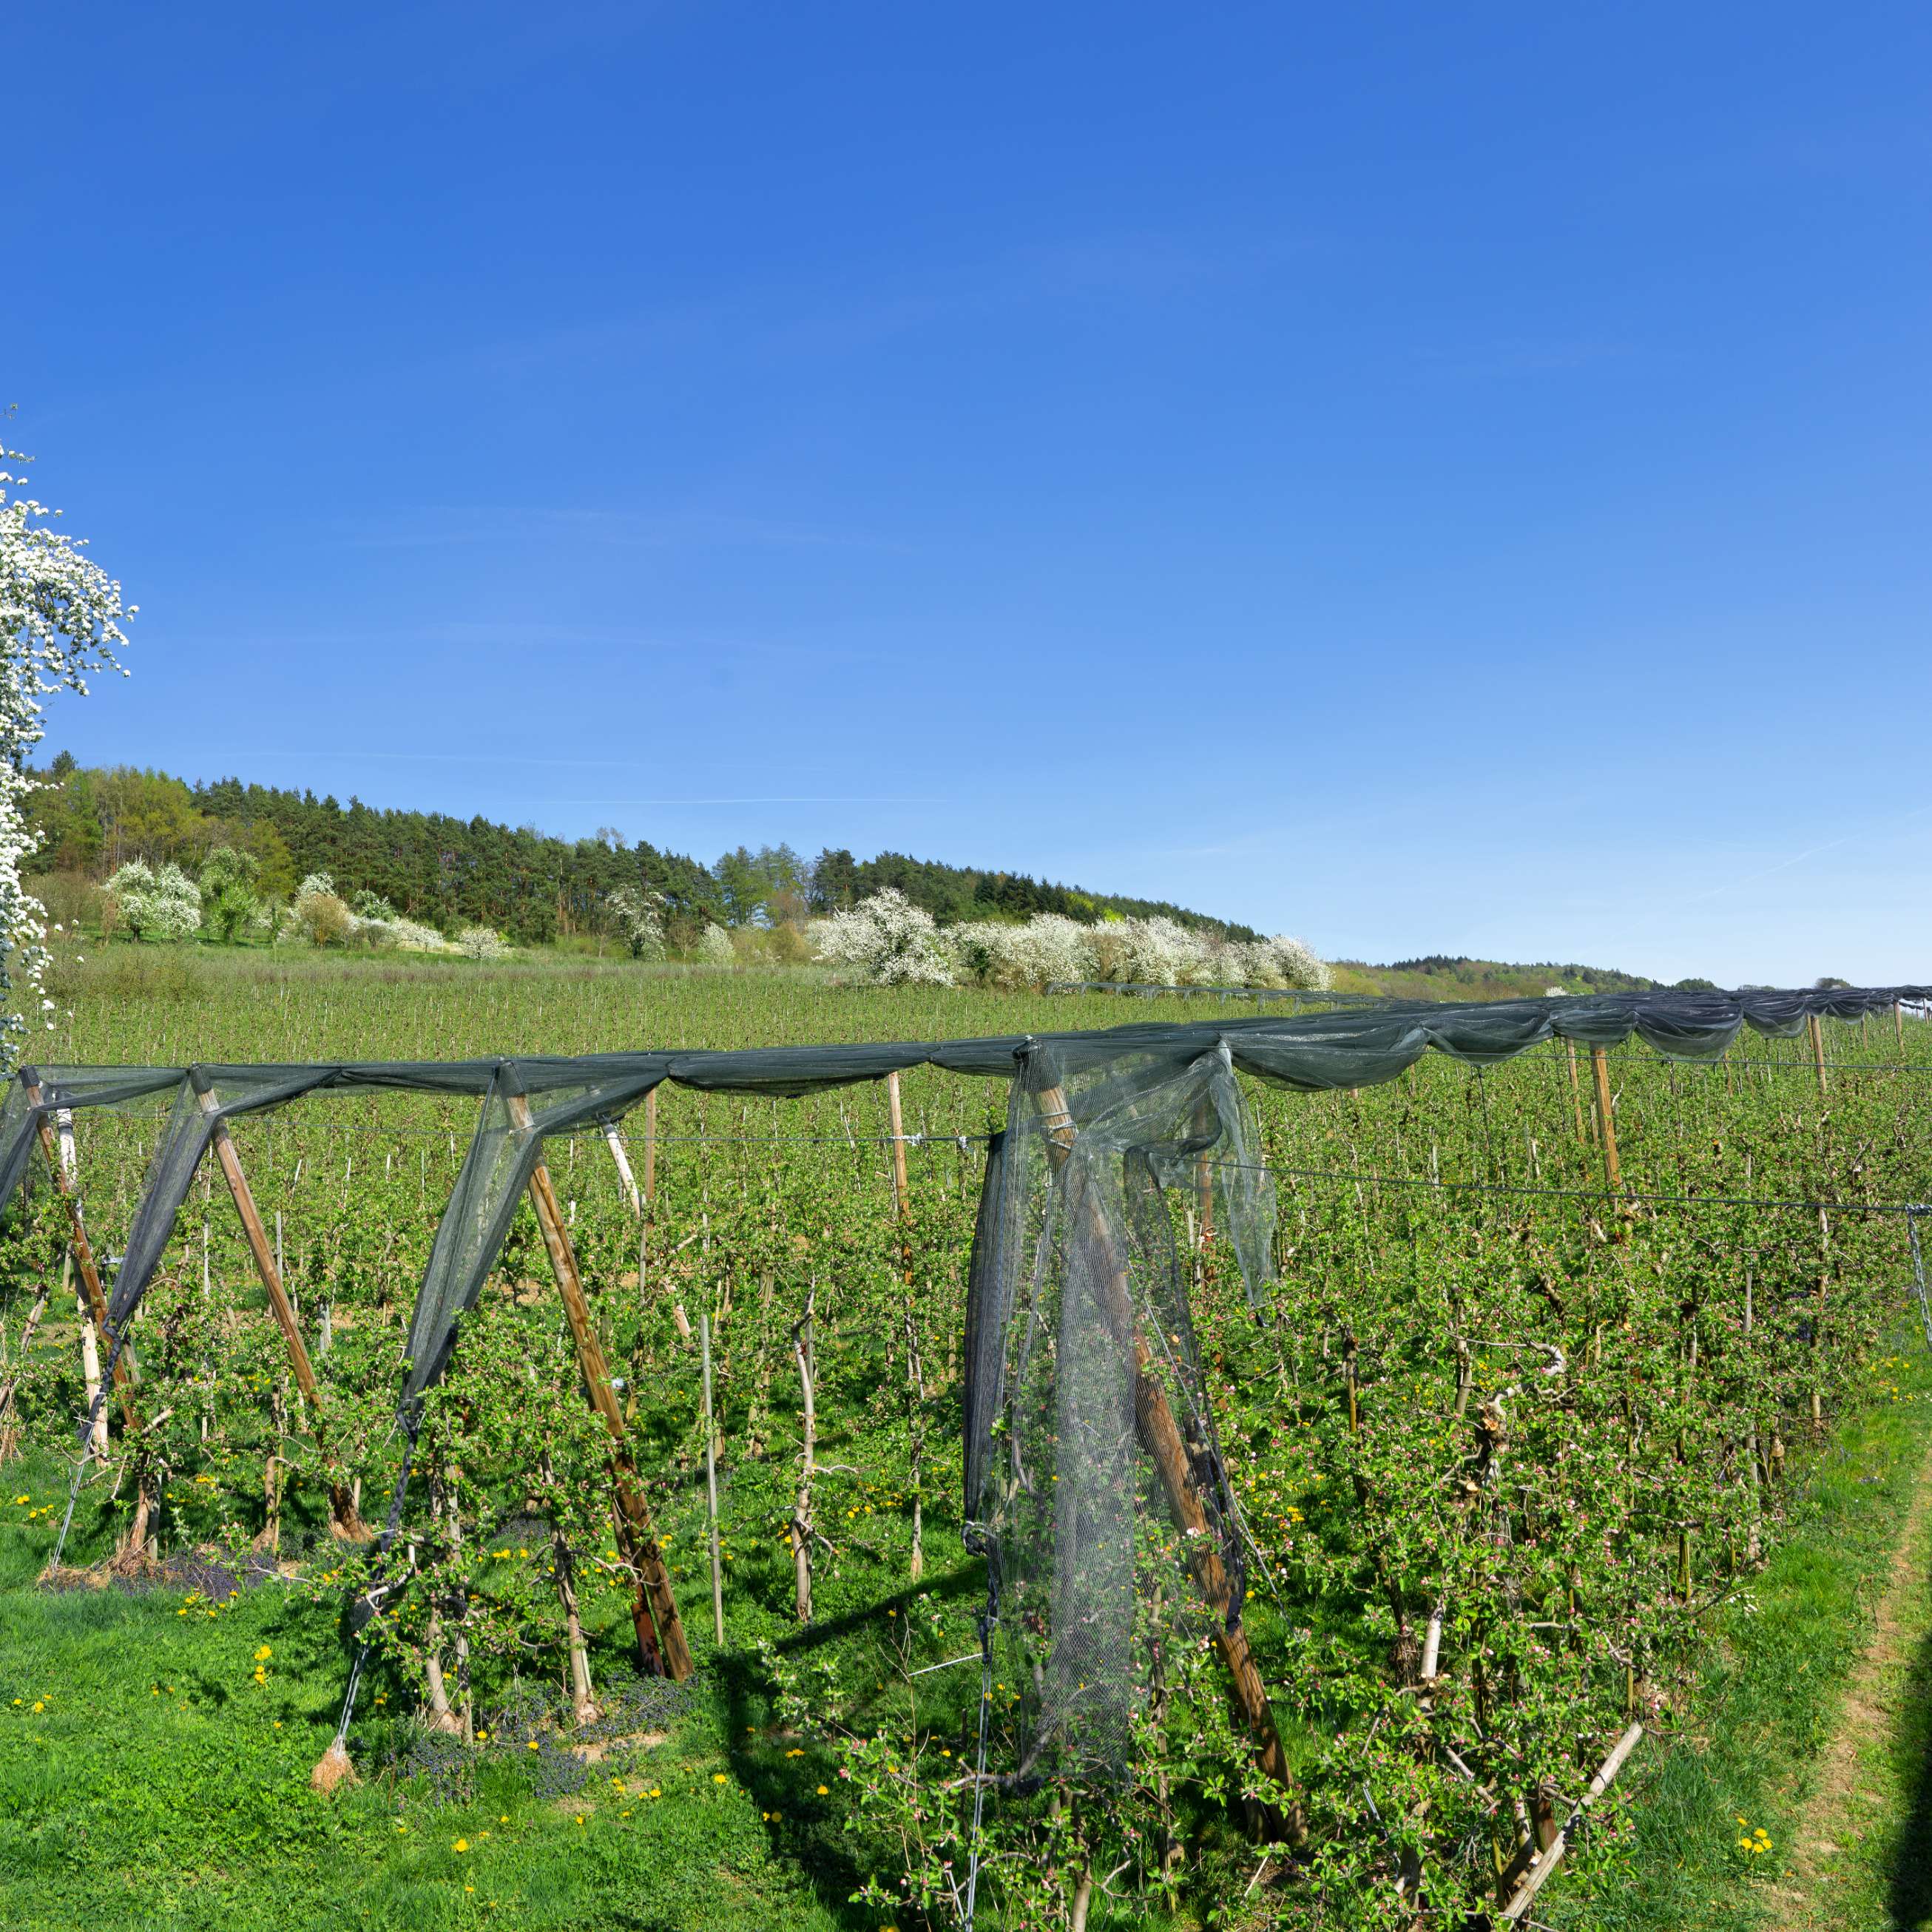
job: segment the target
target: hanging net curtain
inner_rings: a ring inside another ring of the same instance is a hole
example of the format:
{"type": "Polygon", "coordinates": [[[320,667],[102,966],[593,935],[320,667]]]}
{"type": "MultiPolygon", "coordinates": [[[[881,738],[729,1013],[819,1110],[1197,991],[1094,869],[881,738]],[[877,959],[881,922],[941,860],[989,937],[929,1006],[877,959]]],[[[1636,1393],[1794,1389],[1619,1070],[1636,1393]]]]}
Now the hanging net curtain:
{"type": "Polygon", "coordinates": [[[967,1545],[988,1558],[1002,1681],[1016,1689],[1016,1781],[1054,1777],[1119,1778],[1131,1762],[1132,1718],[1147,1697],[1151,1648],[1136,1637],[1136,1617],[1152,1600],[1136,1572],[1150,1566],[1164,1604],[1184,1616],[1190,1591],[1169,1488],[1178,1476],[1193,1488],[1232,1586],[1229,1616],[1238,1617],[1244,1566],[1234,1501],[1216,1439],[1190,1312],[1188,1267],[1174,1235],[1174,1202],[1210,1210],[1234,1249],[1251,1298],[1269,1280],[1275,1217],[1272,1184],[1252,1156],[1253,1134],[1224,1044],[1175,1069],[1144,1054],[1076,1072],[1051,1046],[1022,1051],[1005,1129],[990,1155],[969,1280],[965,1358],[967,1545]],[[1160,1464],[1148,1410],[1161,1403],[1174,1421],[1184,1460],[1160,1464]]]}

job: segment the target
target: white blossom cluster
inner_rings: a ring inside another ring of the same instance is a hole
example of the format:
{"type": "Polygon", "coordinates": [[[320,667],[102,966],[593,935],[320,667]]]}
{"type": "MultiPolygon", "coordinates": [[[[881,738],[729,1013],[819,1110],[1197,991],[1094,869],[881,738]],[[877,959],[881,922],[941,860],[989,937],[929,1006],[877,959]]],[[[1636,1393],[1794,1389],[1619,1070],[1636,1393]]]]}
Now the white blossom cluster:
{"type": "Polygon", "coordinates": [[[176,944],[194,937],[202,926],[201,894],[198,884],[179,867],[170,862],[155,867],[137,859],[122,865],[104,883],[104,890],[115,902],[120,919],[137,938],[148,940],[176,944]]]}
{"type": "Polygon", "coordinates": [[[50,527],[49,520],[59,514],[32,498],[8,491],[22,481],[12,466],[29,459],[0,446],[0,1062],[11,1066],[31,1018],[51,1027],[52,1004],[40,991],[47,959],[44,908],[23,888],[20,868],[36,842],[25,824],[24,800],[33,783],[22,771],[28,754],[43,736],[41,698],[62,688],[86,694],[88,674],[120,668],[115,652],[128,643],[122,624],[138,607],[123,604],[120,586],[83,554],[83,543],[50,527]]]}
{"type": "Polygon", "coordinates": [[[815,957],[873,984],[951,984],[958,978],[1005,990],[1040,989],[1054,982],[1098,980],[1154,986],[1211,986],[1324,989],[1330,983],[1328,968],[1304,942],[1286,935],[1244,943],[1191,930],[1165,916],[1110,920],[1089,926],[1058,914],[1039,914],[1022,925],[980,921],[941,931],[927,914],[888,888],[850,910],[812,923],[808,933],[815,957]]]}
{"type": "Polygon", "coordinates": [[[700,938],[697,950],[698,959],[704,964],[722,966],[735,965],[737,955],[729,933],[722,926],[707,924],[700,938]]]}
{"type": "Polygon", "coordinates": [[[1060,914],[1040,914],[1022,925],[997,922],[974,922],[951,928],[946,934],[962,974],[980,984],[1004,990],[1038,989],[1056,981],[1090,980],[1096,975],[1092,929],[1060,914]]]}
{"type": "Polygon", "coordinates": [[[457,933],[454,944],[458,950],[472,960],[481,962],[500,961],[509,956],[509,949],[502,935],[492,928],[480,925],[464,928],[457,933]]]}
{"type": "Polygon", "coordinates": [[[956,963],[932,916],[910,902],[897,889],[888,887],[854,907],[811,923],[807,934],[815,957],[876,985],[952,985],[956,963]]]}
{"type": "Polygon", "coordinates": [[[626,885],[614,889],[608,897],[607,907],[634,959],[660,962],[664,956],[664,938],[661,909],[664,902],[660,896],[644,886],[626,885]]]}
{"type": "Polygon", "coordinates": [[[455,950],[436,928],[402,916],[370,892],[358,892],[353,908],[340,897],[331,874],[319,872],[304,875],[296,890],[289,925],[276,921],[273,935],[278,940],[292,933],[304,933],[316,944],[360,944],[370,947],[430,953],[448,952],[455,950]]]}
{"type": "Polygon", "coordinates": [[[392,948],[408,952],[446,952],[452,950],[449,942],[434,928],[400,915],[377,916],[353,915],[353,937],[357,942],[376,948],[392,948]]]}

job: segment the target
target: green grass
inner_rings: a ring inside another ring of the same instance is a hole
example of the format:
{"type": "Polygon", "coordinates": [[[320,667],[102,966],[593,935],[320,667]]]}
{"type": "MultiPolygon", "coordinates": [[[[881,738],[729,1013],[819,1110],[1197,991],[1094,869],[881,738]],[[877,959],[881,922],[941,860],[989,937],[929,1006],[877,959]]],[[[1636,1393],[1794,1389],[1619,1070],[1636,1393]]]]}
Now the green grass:
{"type": "MultiPolygon", "coordinates": [[[[441,1802],[424,1781],[375,1778],[328,1800],[308,1789],[308,1772],[330,1740],[342,1690],[341,1647],[299,1592],[270,1582],[212,1608],[175,1589],[134,1596],[111,1589],[51,1593],[34,1586],[50,1536],[10,1508],[0,1538],[0,1921],[12,1932],[133,1932],[133,1928],[395,1928],[505,1927],[813,1930],[877,1924],[842,1906],[836,1831],[783,1741],[746,1731],[734,1683],[714,1675],[660,1745],[614,1753],[574,1797],[538,1798],[515,1738],[482,1754],[468,1802],[441,1802]],[[266,1646],[266,1686],[254,1682],[257,1650],[266,1646]]],[[[52,1500],[63,1486],[51,1458],[10,1465],[7,1497],[52,1500]]],[[[358,1756],[380,1763],[384,1739],[358,1724],[358,1756]]]]}
{"type": "MultiPolygon", "coordinates": [[[[1630,1766],[1635,1802],[1628,1846],[1587,1888],[1559,1875],[1539,1898],[1538,1911],[1551,1925],[1612,1932],[1747,1932],[1775,1920],[1778,1883],[1810,1785],[1814,1762],[1837,1720],[1844,1682],[1870,1643],[1904,1517],[1932,1436],[1932,1362],[1916,1353],[1894,1370],[1900,1395],[1849,1420],[1800,1474],[1811,1492],[1800,1526],[1714,1630],[1708,1657],[1671,1730],[1646,1737],[1630,1766]],[[1770,1834],[1772,1852],[1752,1856],[1738,1850],[1739,1817],[1770,1834]]],[[[1923,1923],[1928,1867],[1922,1829],[1900,1868],[1898,1829],[1932,1807],[1924,1782],[1929,1715],[1922,1703],[1892,1749],[1911,1768],[1896,1781],[1893,1818],[1868,1832],[1858,1850],[1856,1880],[1844,1885],[1844,1912],[1815,1921],[1817,1924],[1866,1928],[1923,1923]],[[1918,1902],[1916,1917],[1894,1920],[1888,1904],[1895,1876],[1918,1902]]],[[[1932,1664],[1922,1648],[1914,1667],[1922,1685],[1932,1664]]]]}
{"type": "MultiPolygon", "coordinates": [[[[518,1739],[479,1754],[469,1796],[384,1777],[410,1684],[372,1676],[351,1745],[368,1783],[331,1803],[307,1779],[332,1733],[347,1664],[338,1598],[272,1582],[210,1615],[176,1592],[136,1598],[34,1587],[52,1526],[26,1514],[64,1497],[64,1471],[46,1451],[8,1468],[0,1498],[0,1927],[878,1928],[884,1922],[848,1902],[861,1874],[892,1877],[897,1850],[844,1830],[852,1787],[842,1787],[828,1732],[910,1726],[892,1679],[895,1635],[924,1664],[970,1650],[980,1574],[957,1554],[957,1333],[978,1151],[936,1138],[912,1162],[920,1279],[938,1380],[925,1466],[927,1598],[909,1583],[904,1422],[884,1340],[895,1334],[901,1238],[893,1216],[882,1094],[874,1088],[779,1104],[669,1091],[663,1100],[650,1298],[632,1300],[638,1235],[594,1138],[553,1150],[598,1304],[647,1397],[634,1426],[701,1666],[698,1694],[650,1748],[600,1766],[599,1783],[560,1805],[518,1739]],[[784,1310],[820,1280],[820,1516],[836,1538],[801,1630],[776,1527],[789,1507],[794,1442],[784,1310]],[[715,1655],[706,1612],[694,1362],[673,1340],[666,1301],[681,1293],[694,1314],[736,1297],[718,1333],[730,1649],[715,1655]],[[806,1673],[816,1736],[781,1734],[755,1646],[767,1637],[806,1673]],[[767,1183],[796,1235],[775,1244],[767,1183]]],[[[1559,1281],[1570,1328],[1549,1318],[1496,1244],[1499,1229],[1462,1197],[1396,1189],[1365,1198],[1321,1178],[1353,1170],[1594,1186],[1559,1056],[1535,1056],[1489,1078],[1434,1060],[1360,1098],[1258,1095],[1285,1191],[1285,1340],[1264,1342],[1225,1269],[1196,1303],[1248,1497],[1308,1504],[1319,1427],[1340,1441],[1327,1325],[1345,1306],[1368,1340],[1370,1440],[1413,1445],[1450,1385],[1405,1372],[1428,1354],[1439,1285],[1446,1271],[1492,1313],[1483,1333],[1562,1334],[1582,1353],[1606,1280],[1628,1290],[1664,1362],[1682,1342],[1678,1308],[1725,1288],[1755,1225],[1686,1247],[1681,1223],[1634,1222],[1627,1245],[1554,1204],[1534,1222],[1582,1286],[1559,1281]]],[[[757,973],[548,958],[484,968],[464,962],[136,949],[62,962],[58,987],[76,1017],[48,1036],[52,1058],[176,1060],[445,1055],[946,1036],[1144,1020],[1147,1010],[1103,999],[838,988],[811,970],[757,973]]],[[[1681,1709],[1672,1738],[1647,1741],[1626,1775],[1641,1798],[1619,1856],[1563,1873],[1538,1910],[1564,1926],[1745,1928],[1759,1903],[1736,1850],[1735,1814],[1765,1823],[1782,1847],[1833,1690],[1858,1648],[1925,1432],[1922,1411],[1850,1393],[1849,1418],[1787,1486],[1810,1506],[1753,1592],[1756,1616],[1731,1615],[1681,1709]]],[[[474,1114],[469,1106],[353,1095],[244,1124],[236,1136],[267,1210],[286,1214],[290,1280],[311,1322],[325,1295],[339,1316],[329,1372],[349,1404],[366,1381],[384,1394],[400,1338],[394,1334],[474,1114]]],[[[1812,1076],[1788,1043],[1755,1042],[1736,1088],[1619,1056],[1624,1167],[1639,1184],[1729,1186],[1754,1147],[1803,1189],[1832,1149],[1808,1109],[1812,1076]]],[[[240,1445],[231,1468],[195,1437],[193,1352],[154,1384],[176,1404],[170,1555],[215,1532],[191,1485],[205,1464],[226,1471],[244,1537],[259,1526],[262,1380],[240,1350],[266,1329],[262,1300],[233,1226],[205,1196],[182,1227],[176,1284],[194,1301],[211,1219],[212,1292],[247,1376],[224,1370],[216,1424],[240,1445]]],[[[1310,1887],[1253,1888],[1246,1846],[1184,1814],[1190,1882],[1182,1923],[1224,1924],[1244,1896],[1248,1925],[1362,1923],[1310,1887]]],[[[123,1228],[154,1129],[150,1114],[89,1118],[80,1137],[90,1222],[123,1228]]],[[[1834,1094],[1834,1132],[1883,1142],[1882,1191],[1913,1154],[1916,1089],[1888,1073],[1834,1094]]],[[[1846,1324],[1894,1318],[1897,1217],[1837,1230],[1846,1324]]],[[[974,1132],[998,1116],[1004,1084],[916,1071],[904,1082],[908,1124],[936,1136],[974,1132]]],[[[76,1396],[75,1330],[58,1298],[41,1330],[28,1439],[64,1441],[76,1396]]],[[[1358,1610],[1342,1498],[1319,1670],[1382,1670],[1382,1647],[1343,1654],[1358,1610]]],[[[929,1759],[976,1705],[976,1672],[944,1672],[918,1685],[929,1759]]],[[[518,1270],[542,1266],[526,1229],[485,1314],[556,1340],[548,1300],[519,1312],[518,1270]]],[[[1265,1605],[1251,1614],[1285,1705],[1312,1680],[1305,1650],[1290,1652],[1265,1605]]],[[[593,1607],[600,1691],[629,1670],[620,1602],[593,1607]]],[[[523,1628],[519,1668],[555,1700],[557,1634],[523,1628]]],[[[106,1481],[88,1491],[70,1561],[105,1553],[106,1481]]],[[[366,1501],[385,1492],[394,1442],[386,1421],[358,1453],[366,1501]]],[[[284,1548],[299,1551],[315,1529],[312,1486],[290,1505],[284,1548]]],[[[1096,1905],[1094,1930],[1151,1922],[1141,1903],[1096,1905]]],[[[1621,1708],[1621,1671],[1583,1715],[1593,1737],[1621,1708]]],[[[1843,1051],[1884,1060],[1892,1038],[1846,1030],[1843,1051]]],[[[1327,1565],[1325,1546],[1298,1534],[1296,1562],[1327,1565]]],[[[3,1304],[16,1333],[32,1280],[3,1304]]],[[[1727,1356],[1733,1337],[1706,1317],[1706,1335],[1727,1356]]]]}

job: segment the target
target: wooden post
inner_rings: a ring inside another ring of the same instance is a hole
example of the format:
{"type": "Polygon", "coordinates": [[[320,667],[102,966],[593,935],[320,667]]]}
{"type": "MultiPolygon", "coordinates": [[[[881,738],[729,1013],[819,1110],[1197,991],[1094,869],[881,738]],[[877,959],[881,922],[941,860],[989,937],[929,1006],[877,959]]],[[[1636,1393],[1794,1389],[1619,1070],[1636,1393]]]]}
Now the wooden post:
{"type": "Polygon", "coordinates": [[[1821,1096],[1826,1096],[1827,1090],[1827,1077],[1820,1016],[1814,1012],[1808,1016],[1808,1028],[1810,1037],[1818,1086],[1821,1096]]]}
{"type": "MultiPolygon", "coordinates": [[[[38,1133],[57,1190],[65,1207],[70,1225],[70,1244],[98,1333],[108,1335],[108,1305],[84,1222],[78,1192],[47,1118],[40,1114],[38,1133]]],[[[125,1344],[115,1358],[114,1380],[126,1426],[137,1430],[142,1424],[132,1392],[134,1377],[125,1344]]],[[[42,1103],[41,1088],[33,1084],[26,1089],[29,1103],[38,1109],[42,1103]]]]}
{"type": "MultiPolygon", "coordinates": [[[[1213,1171],[1208,1149],[1203,1148],[1196,1156],[1195,1179],[1198,1210],[1196,1234],[1197,1251],[1204,1255],[1211,1246],[1214,1237],[1213,1215],[1213,1171]]],[[[1214,1117],[1210,1106],[1204,1104],[1195,1110],[1191,1130],[1197,1138],[1208,1134],[1214,1126],[1214,1117]]],[[[1359,1108],[1360,1089],[1351,1089],[1352,1095],[1359,1108]]]]}
{"type": "MultiPolygon", "coordinates": [[[[1291,1787],[1290,1773],[1263,1679],[1252,1655],[1245,1628],[1237,1618],[1229,1628],[1229,1615],[1239,1609],[1193,1474],[1191,1460],[1156,1367],[1155,1358],[1134,1321],[1124,1263],[1116,1256],[1105,1288],[1109,1322],[1123,1343],[1131,1337],[1136,1360],[1135,1408],[1137,1435],[1156,1464],[1173,1520],[1181,1532],[1189,1568],[1215,1618],[1214,1638],[1264,1771],[1280,1785],[1291,1787]]],[[[1076,1133],[1064,1090],[1055,1085],[1040,1091],[1037,1101],[1045,1122],[1047,1157],[1056,1172],[1071,1154],[1076,1133]]],[[[1283,1822],[1286,1834],[1297,1841],[1306,1834],[1306,1824],[1296,1804],[1283,1822]]],[[[1105,1239],[1107,1232],[1096,1205],[1089,1203],[1096,1234],[1105,1239]]]]}
{"type": "Polygon", "coordinates": [[[1536,1862],[1501,1913],[1501,1924],[1513,1926],[1522,1923],[1538,1893],[1562,1862],[1570,1839],[1588,1807],[1608,1787],[1642,1736],[1643,1726],[1634,1723],[1622,1735],[1553,1840],[1538,1857],[1536,1862]]]}
{"type": "Polygon", "coordinates": [[[1574,1041],[1565,1039],[1568,1054],[1570,1086],[1572,1096],[1577,1136],[1580,1144],[1587,1144],[1588,1138],[1580,1096],[1580,1089],[1574,1041]]]}
{"type": "Polygon", "coordinates": [[[725,1641],[722,1585],[722,1570],[715,1452],[716,1449],[710,1317],[707,1312],[700,1314],[700,1330],[706,1469],[715,1641],[722,1650],[725,1641]]]}
{"type": "Polygon", "coordinates": [[[602,1126],[602,1131],[634,1216],[642,1217],[644,1200],[636,1183],[620,1132],[614,1122],[606,1120],[602,1126]]]}
{"type": "Polygon", "coordinates": [[[892,1148],[896,1213],[901,1234],[901,1253],[904,1290],[902,1306],[908,1354],[908,1394],[910,1399],[908,1492],[912,1503],[912,1544],[908,1573],[915,1582],[922,1576],[923,1564],[922,1474],[923,1438],[922,1414],[926,1393],[914,1295],[914,1274],[913,1250],[908,1224],[910,1208],[902,1112],[898,1072],[886,1075],[889,1118],[892,1148]]]}
{"type": "MultiPolygon", "coordinates": [[[[322,1417],[323,1398],[280,1273],[269,1240],[224,1120],[214,1119],[212,1138],[256,1265],[284,1340],[298,1388],[316,1412],[312,1432],[328,1471],[332,1532],[341,1540],[364,1543],[372,1534],[361,1519],[348,1484],[332,1465],[322,1417]]],[[[212,1089],[202,1089],[196,1096],[203,1114],[216,1114],[220,1104],[212,1089]]]]}
{"type": "Polygon", "coordinates": [[[1613,1116],[1613,1105],[1605,1048],[1601,1045],[1592,1045],[1590,1052],[1606,1186],[1612,1194],[1621,1192],[1620,1166],[1613,1116]]]}
{"type": "Polygon", "coordinates": [[[908,1211],[908,1185],[898,1072],[896,1070],[886,1076],[896,1208],[899,1219],[903,1222],[908,1211]]]}
{"type": "Polygon", "coordinates": [[[644,1176],[641,1192],[644,1202],[647,1205],[654,1199],[658,1127],[658,1089],[654,1086],[646,1095],[644,1104],[644,1176]]]}
{"type": "Polygon", "coordinates": [[[1893,1006],[1897,1045],[1902,1059],[1904,1053],[1904,1042],[1903,1033],[1902,1005],[1900,1002],[1894,1000],[1893,1006]]]}
{"type": "MultiPolygon", "coordinates": [[[[590,1398],[612,1440],[611,1466],[620,1510],[620,1532],[640,1582],[633,1606],[633,1619],[641,1653],[647,1665],[680,1681],[689,1676],[694,1667],[633,1461],[626,1444],[624,1425],[599,1340],[589,1310],[578,1264],[546,1166],[539,1156],[528,1186],[569,1324],[590,1398]]],[[[520,1132],[531,1130],[533,1118],[526,1096],[512,1094],[507,1100],[511,1123],[520,1132]]]]}

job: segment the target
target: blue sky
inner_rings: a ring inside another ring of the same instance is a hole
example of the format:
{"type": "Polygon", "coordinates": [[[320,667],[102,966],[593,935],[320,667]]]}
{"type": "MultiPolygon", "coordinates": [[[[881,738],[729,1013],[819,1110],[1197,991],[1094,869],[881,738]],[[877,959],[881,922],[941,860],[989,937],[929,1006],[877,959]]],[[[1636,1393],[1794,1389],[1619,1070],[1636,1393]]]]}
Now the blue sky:
{"type": "Polygon", "coordinates": [[[1932,15],[1921,8],[702,5],[208,7],[29,9],[8,26],[11,299],[0,314],[0,405],[52,501],[142,605],[129,680],[54,708],[49,748],[587,832],[604,824],[707,858],[741,841],[896,848],[1177,900],[1373,959],[1437,950],[1756,980],[1932,979],[1932,798],[1927,794],[1932,15]]]}

